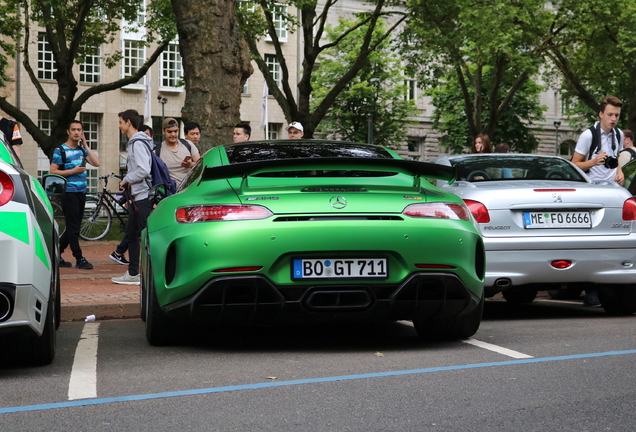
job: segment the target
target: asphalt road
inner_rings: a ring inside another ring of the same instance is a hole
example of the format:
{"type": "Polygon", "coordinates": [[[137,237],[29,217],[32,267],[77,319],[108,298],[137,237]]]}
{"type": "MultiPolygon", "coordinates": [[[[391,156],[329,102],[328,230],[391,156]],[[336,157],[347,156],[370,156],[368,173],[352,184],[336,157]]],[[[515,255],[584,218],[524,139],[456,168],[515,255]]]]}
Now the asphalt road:
{"type": "Polygon", "coordinates": [[[541,300],[522,307],[512,307],[504,302],[487,302],[483,324],[472,340],[422,343],[407,322],[373,326],[304,327],[263,329],[225,328],[210,336],[201,335],[181,347],[157,348],[147,345],[141,320],[106,321],[94,323],[63,323],[58,334],[58,356],[52,365],[39,368],[0,368],[0,431],[163,431],[186,430],[231,431],[632,431],[636,422],[636,317],[609,317],[600,309],[585,308],[579,304],[541,300]]]}

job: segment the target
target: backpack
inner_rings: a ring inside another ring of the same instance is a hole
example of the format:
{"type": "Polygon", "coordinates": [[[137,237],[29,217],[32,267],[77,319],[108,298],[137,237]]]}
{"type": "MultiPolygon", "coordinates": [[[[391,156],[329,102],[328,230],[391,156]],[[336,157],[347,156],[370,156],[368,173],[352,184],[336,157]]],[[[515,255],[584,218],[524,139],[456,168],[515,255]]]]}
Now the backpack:
{"type": "MultiPolygon", "coordinates": [[[[590,146],[590,150],[589,151],[587,160],[591,160],[595,151],[599,147],[600,135],[600,124],[598,128],[593,126],[589,128],[592,134],[592,142],[590,146]]],[[[621,132],[618,128],[614,128],[613,131],[616,135],[617,142],[620,146],[621,138],[621,132]]],[[[614,145],[614,141],[612,137],[612,150],[615,149],[614,145]]],[[[618,155],[615,156],[618,157],[618,155]]]]}
{"type": "Polygon", "coordinates": [[[619,155],[624,152],[628,152],[630,156],[630,161],[636,158],[636,149],[629,147],[630,148],[626,148],[620,152],[619,151],[619,155]]]}
{"type": "MultiPolygon", "coordinates": [[[[60,150],[60,154],[62,162],[62,169],[65,170],[66,170],[66,153],[64,148],[62,144],[58,147],[60,150]]],[[[82,149],[84,155],[84,159],[85,161],[88,156],[87,151],[84,149],[82,149]]]]}
{"type": "MultiPolygon", "coordinates": [[[[179,138],[179,140],[187,149],[190,153],[190,155],[192,155],[192,151],[190,143],[187,139],[179,138]]],[[[159,155],[160,157],[162,142],[159,142],[155,147],[154,151],[158,157],[159,155]]]]}
{"type": "Polygon", "coordinates": [[[176,182],[170,176],[169,170],[166,165],[155,152],[153,152],[149,145],[145,141],[139,140],[137,142],[143,142],[150,152],[151,158],[151,174],[152,178],[151,185],[153,186],[162,184],[166,186],[166,197],[176,193],[176,182]]]}

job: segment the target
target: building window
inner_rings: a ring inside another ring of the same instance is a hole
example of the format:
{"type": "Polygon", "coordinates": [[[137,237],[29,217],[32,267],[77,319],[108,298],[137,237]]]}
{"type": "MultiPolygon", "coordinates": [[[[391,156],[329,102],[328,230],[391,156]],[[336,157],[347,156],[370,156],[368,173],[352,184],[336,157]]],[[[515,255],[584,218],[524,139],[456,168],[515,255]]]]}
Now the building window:
{"type": "Polygon", "coordinates": [[[51,133],[53,120],[49,111],[40,110],[38,113],[38,126],[43,133],[50,136],[51,133]]]}
{"type": "Polygon", "coordinates": [[[268,123],[268,126],[267,139],[272,140],[279,139],[280,137],[280,129],[282,126],[282,124],[276,123],[268,123]]]}
{"type": "Polygon", "coordinates": [[[405,100],[411,100],[415,101],[417,98],[417,81],[412,79],[406,79],[404,83],[405,87],[405,100]]]}
{"type": "Polygon", "coordinates": [[[138,24],[142,24],[145,23],[146,13],[146,9],[145,0],[142,0],[138,3],[140,3],[137,16],[134,22],[138,24]]]}
{"type": "Polygon", "coordinates": [[[242,94],[249,94],[249,88],[248,84],[249,80],[246,80],[246,81],[242,89],[242,94]]]}
{"type": "MultiPolygon", "coordinates": [[[[287,6],[282,4],[274,4],[271,10],[272,18],[272,23],[274,27],[277,37],[280,42],[287,42],[287,6]]],[[[267,41],[272,41],[271,37],[268,34],[265,39],[267,41]]]]}
{"type": "Polygon", "coordinates": [[[180,87],[182,84],[183,71],[182,66],[182,59],[179,50],[179,45],[176,43],[172,43],[166,48],[162,54],[161,69],[161,86],[171,88],[180,87]]]}
{"type": "Polygon", "coordinates": [[[87,50],[87,54],[85,58],[85,62],[80,65],[80,82],[84,83],[95,84],[100,83],[101,77],[101,48],[97,47],[89,50],[87,50]]]}
{"type": "MultiPolygon", "coordinates": [[[[137,40],[123,40],[122,65],[122,78],[130,77],[145,63],[145,48],[142,42],[137,40]]],[[[135,84],[141,85],[145,85],[145,75],[135,84]]]]}
{"type": "MultiPolygon", "coordinates": [[[[266,63],[267,67],[278,87],[280,88],[282,80],[282,76],[280,64],[276,56],[271,54],[265,54],[264,59],[266,63]]],[[[269,95],[273,94],[270,89],[269,95]]]]}
{"type": "Polygon", "coordinates": [[[409,153],[410,152],[419,152],[420,150],[420,143],[416,140],[409,140],[407,143],[409,153]]]}
{"type": "MultiPolygon", "coordinates": [[[[37,120],[38,126],[43,133],[50,136],[51,134],[53,120],[51,115],[49,111],[40,110],[38,113],[38,118],[37,120]]],[[[37,165],[38,173],[49,173],[50,166],[50,162],[48,157],[44,153],[38,145],[38,152],[37,165]]]]}
{"type": "Polygon", "coordinates": [[[52,51],[49,45],[47,38],[46,33],[38,33],[38,79],[47,80],[53,80],[56,70],[56,66],[52,51]]]}
{"type": "Polygon", "coordinates": [[[87,142],[91,149],[97,152],[98,150],[99,132],[100,114],[92,113],[80,113],[80,120],[83,125],[84,134],[86,138],[87,142]]]}
{"type": "Polygon", "coordinates": [[[574,148],[576,147],[576,142],[572,140],[568,140],[561,142],[559,146],[560,155],[563,157],[570,158],[572,157],[574,152],[574,148]]]}

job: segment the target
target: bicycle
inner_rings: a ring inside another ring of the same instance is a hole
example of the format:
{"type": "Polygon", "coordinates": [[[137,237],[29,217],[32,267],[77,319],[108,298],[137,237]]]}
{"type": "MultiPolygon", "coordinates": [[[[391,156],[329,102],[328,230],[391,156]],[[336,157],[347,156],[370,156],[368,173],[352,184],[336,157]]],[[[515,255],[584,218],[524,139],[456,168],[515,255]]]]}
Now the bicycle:
{"type": "Polygon", "coordinates": [[[80,237],[89,241],[101,239],[107,235],[112,225],[113,215],[120,221],[120,232],[125,232],[126,220],[129,211],[124,207],[125,197],[119,197],[110,192],[107,188],[109,178],[122,179],[113,173],[109,175],[100,176],[98,180],[103,181],[103,186],[102,191],[95,196],[87,196],[83,221],[80,230],[80,237]]]}

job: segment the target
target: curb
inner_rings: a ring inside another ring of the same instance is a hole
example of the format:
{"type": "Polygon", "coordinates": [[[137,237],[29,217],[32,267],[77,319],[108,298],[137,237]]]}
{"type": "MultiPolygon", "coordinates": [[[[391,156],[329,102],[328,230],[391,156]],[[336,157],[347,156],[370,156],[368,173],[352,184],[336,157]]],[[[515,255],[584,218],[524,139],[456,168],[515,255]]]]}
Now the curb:
{"type": "Polygon", "coordinates": [[[121,319],[131,319],[140,318],[140,307],[139,303],[114,303],[111,304],[77,305],[62,305],[61,314],[61,322],[68,322],[85,321],[87,316],[94,315],[96,320],[121,319]]]}

